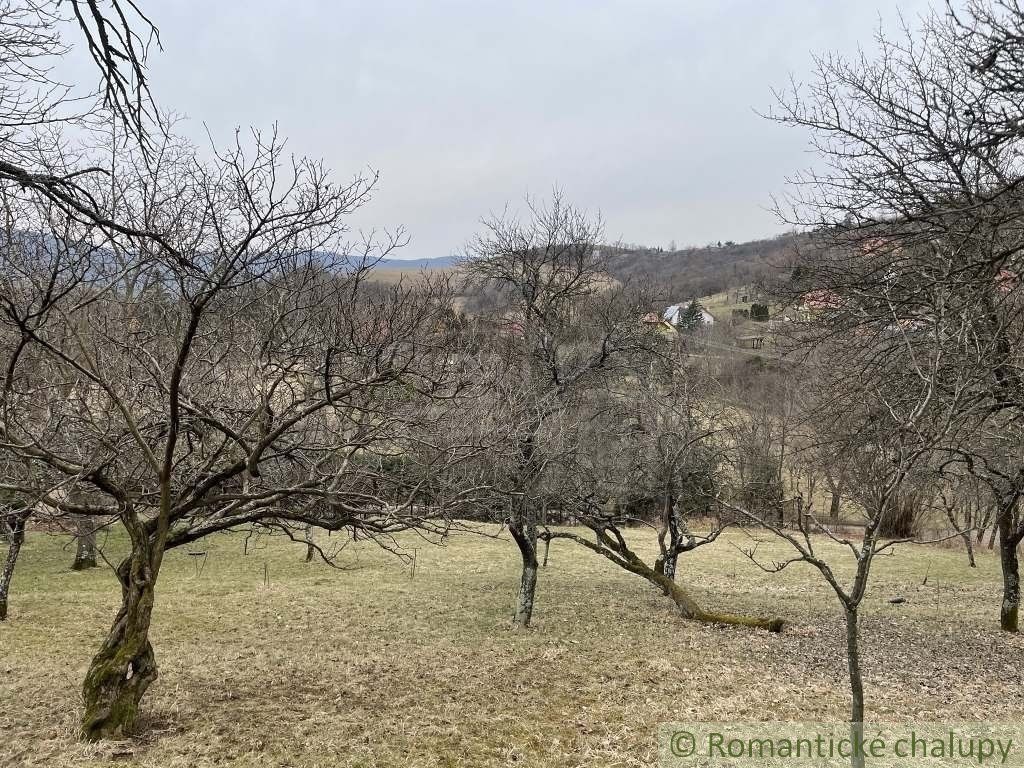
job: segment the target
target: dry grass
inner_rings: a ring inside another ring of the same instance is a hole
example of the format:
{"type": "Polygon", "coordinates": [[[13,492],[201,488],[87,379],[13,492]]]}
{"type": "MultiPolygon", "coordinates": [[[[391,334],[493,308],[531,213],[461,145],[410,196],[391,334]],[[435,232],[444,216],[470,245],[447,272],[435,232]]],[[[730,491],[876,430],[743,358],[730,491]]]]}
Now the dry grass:
{"type": "Polygon", "coordinates": [[[457,270],[453,268],[439,269],[432,268],[428,270],[418,266],[406,268],[387,267],[375,268],[370,272],[367,279],[372,282],[377,282],[387,284],[393,284],[401,282],[407,284],[414,284],[426,275],[435,278],[441,276],[451,277],[457,275],[457,270]]]}
{"type": "MultiPolygon", "coordinates": [[[[740,532],[682,561],[682,576],[709,607],[782,615],[793,622],[783,635],[686,623],[645,583],[568,542],[556,542],[541,579],[535,629],[514,634],[507,625],[518,577],[514,550],[509,541],[459,535],[446,548],[419,547],[415,580],[397,561],[368,546],[346,550],[350,572],[301,562],[302,548],[278,539],[243,557],[241,537],[224,536],[204,544],[210,555],[201,577],[184,551],[170,554],[161,577],[153,634],[161,675],[144,700],[144,733],[124,744],[83,745],[75,740],[82,674],[116,607],[117,591],[109,570],[74,573],[61,539],[32,535],[15,578],[11,619],[0,628],[0,765],[276,766],[642,766],[656,762],[655,735],[658,722],[689,719],[842,720],[846,701],[841,625],[835,600],[805,568],[770,576],[755,569],[732,544],[750,542],[740,532]]],[[[986,552],[973,572],[957,550],[905,547],[880,561],[866,612],[869,711],[876,720],[1020,719],[1024,713],[1018,689],[1024,641],[997,632],[998,572],[996,560],[986,552]],[[886,601],[897,594],[910,601],[897,607],[886,601]]],[[[758,551],[769,556],[777,545],[765,543],[758,551]]]]}
{"type": "Polygon", "coordinates": [[[750,309],[752,301],[734,301],[733,297],[737,294],[741,295],[753,293],[751,288],[744,287],[740,289],[732,289],[719,293],[702,296],[697,299],[704,308],[714,316],[717,322],[728,322],[731,318],[731,312],[735,309],[750,309]]]}

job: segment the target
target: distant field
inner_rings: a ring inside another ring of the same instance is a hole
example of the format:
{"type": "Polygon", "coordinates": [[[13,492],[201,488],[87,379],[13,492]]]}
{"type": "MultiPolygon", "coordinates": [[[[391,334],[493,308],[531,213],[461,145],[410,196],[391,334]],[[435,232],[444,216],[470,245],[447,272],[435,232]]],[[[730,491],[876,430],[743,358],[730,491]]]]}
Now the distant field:
{"type": "Polygon", "coordinates": [[[374,281],[388,284],[392,284],[402,281],[406,281],[415,280],[419,278],[425,273],[429,275],[451,275],[455,273],[456,269],[430,269],[425,271],[420,267],[414,267],[406,269],[387,267],[385,268],[375,268],[370,273],[370,279],[374,281]]]}
{"type": "Polygon", "coordinates": [[[731,312],[735,309],[750,309],[751,304],[755,301],[753,289],[748,287],[744,287],[737,289],[730,289],[726,291],[699,297],[698,301],[713,315],[718,322],[728,322],[731,318],[731,312]],[[749,297],[747,301],[740,301],[736,298],[745,296],[749,297]]]}
{"type": "MultiPolygon", "coordinates": [[[[807,568],[770,576],[758,570],[736,549],[751,544],[742,531],[681,560],[682,578],[709,607],[785,617],[792,623],[783,634],[701,625],[679,619],[667,601],[639,579],[566,541],[552,544],[551,563],[541,574],[535,628],[516,634],[507,629],[519,573],[511,542],[459,534],[443,549],[407,541],[419,548],[415,579],[398,561],[361,542],[346,550],[346,572],[301,562],[303,547],[276,538],[243,555],[243,537],[225,535],[201,545],[209,554],[202,574],[184,550],[169,554],[161,579],[152,636],[161,672],[145,700],[142,738],[119,744],[84,745],[76,741],[81,677],[115,610],[119,593],[109,570],[72,573],[65,539],[32,534],[14,580],[10,620],[0,627],[0,765],[84,766],[413,766],[533,766],[548,768],[654,765],[657,723],[684,719],[844,719],[846,707],[842,625],[835,600],[807,568]]],[[[1019,689],[1024,639],[997,631],[999,579],[997,560],[986,551],[973,571],[957,550],[898,547],[893,557],[881,557],[865,610],[868,717],[881,720],[1022,719],[1024,711],[1019,689]],[[886,602],[896,595],[909,601],[897,606],[886,602]]],[[[784,551],[772,542],[758,548],[765,557],[784,551]]]]}

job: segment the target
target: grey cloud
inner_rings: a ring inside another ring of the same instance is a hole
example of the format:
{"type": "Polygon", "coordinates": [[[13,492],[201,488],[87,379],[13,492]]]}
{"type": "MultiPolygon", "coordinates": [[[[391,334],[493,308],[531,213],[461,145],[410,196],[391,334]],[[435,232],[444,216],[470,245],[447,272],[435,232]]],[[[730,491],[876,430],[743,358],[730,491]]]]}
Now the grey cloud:
{"type": "MultiPolygon", "coordinates": [[[[812,162],[803,137],[763,121],[753,111],[771,104],[771,88],[808,72],[812,50],[853,51],[858,41],[869,44],[880,15],[888,26],[897,21],[895,7],[881,0],[683,0],[503,2],[457,0],[313,1],[178,0],[148,3],[147,10],[161,28],[165,50],[153,59],[152,80],[160,105],[188,115],[192,134],[202,136],[204,122],[216,137],[227,138],[235,126],[279,124],[294,151],[322,157],[342,177],[369,165],[382,171],[381,187],[373,203],[355,218],[360,227],[405,225],[413,238],[406,257],[448,256],[472,234],[482,214],[558,183],[576,203],[603,211],[609,237],[656,244],[746,239],[779,231],[780,226],[764,208],[787,174],[812,162]]],[[[909,0],[901,5],[909,17],[927,7],[923,0],[909,0]]]]}

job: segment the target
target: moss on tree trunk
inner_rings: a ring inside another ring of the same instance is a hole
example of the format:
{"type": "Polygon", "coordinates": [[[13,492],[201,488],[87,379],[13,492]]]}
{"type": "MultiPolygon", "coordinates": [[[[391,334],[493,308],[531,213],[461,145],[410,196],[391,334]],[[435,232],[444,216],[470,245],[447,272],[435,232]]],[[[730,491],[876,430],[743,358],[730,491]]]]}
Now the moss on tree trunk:
{"type": "Polygon", "coordinates": [[[154,578],[146,552],[135,552],[118,566],[118,576],[122,584],[122,603],[111,629],[101,648],[92,660],[83,685],[84,714],[82,720],[82,735],[85,740],[94,741],[106,738],[121,739],[132,731],[141,699],[149,686],[157,677],[156,659],[148,637],[154,598],[154,578]]]}
{"type": "Polygon", "coordinates": [[[599,540],[595,542],[570,533],[546,533],[545,538],[567,538],[602,555],[626,570],[640,576],[657,587],[674,602],[680,613],[684,618],[701,622],[742,626],[764,629],[773,632],[782,632],[785,623],[782,619],[746,616],[705,610],[690,596],[686,589],[664,573],[663,565],[659,563],[656,567],[649,566],[627,547],[621,537],[613,538],[601,530],[594,530],[599,540]]]}
{"type": "Polygon", "coordinates": [[[680,612],[685,618],[701,622],[742,626],[764,629],[773,632],[781,632],[784,627],[784,621],[777,618],[764,618],[709,611],[702,608],[688,593],[684,588],[664,574],[648,568],[645,572],[635,571],[660,587],[665,594],[673,600],[680,612]]]}

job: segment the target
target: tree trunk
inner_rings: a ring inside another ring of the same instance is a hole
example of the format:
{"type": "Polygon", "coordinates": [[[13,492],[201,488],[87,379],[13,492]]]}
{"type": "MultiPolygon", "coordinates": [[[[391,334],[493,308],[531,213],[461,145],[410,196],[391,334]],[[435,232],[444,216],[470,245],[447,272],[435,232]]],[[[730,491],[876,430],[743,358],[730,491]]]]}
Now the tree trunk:
{"type": "Polygon", "coordinates": [[[781,632],[784,627],[784,622],[778,618],[769,619],[706,611],[688,594],[686,590],[663,573],[658,573],[650,568],[646,573],[638,570],[634,571],[661,588],[666,595],[671,598],[684,618],[702,622],[743,626],[765,629],[772,632],[781,632]]]}
{"type": "Polygon", "coordinates": [[[841,497],[841,490],[838,488],[832,492],[830,506],[829,518],[834,521],[840,519],[841,497]]]}
{"type": "Polygon", "coordinates": [[[977,567],[974,551],[974,546],[970,530],[971,526],[970,516],[966,521],[967,524],[965,528],[961,529],[953,508],[946,507],[947,517],[955,532],[957,531],[964,542],[966,547],[969,565],[972,568],[977,567]]]}
{"type": "Polygon", "coordinates": [[[152,567],[148,541],[134,543],[132,554],[119,565],[117,574],[122,586],[122,603],[110,631],[101,648],[92,660],[83,685],[84,712],[82,720],[83,739],[94,741],[106,738],[120,739],[131,733],[138,711],[138,706],[147,688],[158,677],[154,652],[148,638],[154,599],[155,571],[152,567]]]}
{"type": "Polygon", "coordinates": [[[519,523],[511,523],[509,529],[520,551],[522,563],[521,583],[517,601],[517,605],[513,620],[513,627],[528,627],[531,621],[534,604],[538,570],[537,549],[537,526],[527,521],[526,526],[519,523]]]}
{"type": "Polygon", "coordinates": [[[864,693],[863,682],[860,664],[859,645],[858,616],[857,610],[846,607],[845,611],[848,669],[851,694],[851,710],[850,725],[851,739],[854,745],[851,758],[851,763],[854,768],[864,768],[865,762],[865,756],[860,746],[863,742],[864,728],[864,693]]]}
{"type": "Polygon", "coordinates": [[[972,569],[977,567],[976,557],[975,557],[973,541],[969,532],[965,531],[962,535],[966,546],[969,565],[972,569]]]}
{"type": "Polygon", "coordinates": [[[976,546],[981,547],[984,543],[984,535],[989,529],[991,524],[994,528],[993,514],[991,506],[986,506],[982,512],[979,502],[979,513],[982,517],[978,523],[977,529],[976,546]]]}
{"type": "Polygon", "coordinates": [[[306,545],[305,563],[312,562],[315,556],[316,550],[314,544],[313,527],[311,524],[307,524],[305,528],[304,534],[306,545]]]}
{"type": "Polygon", "coordinates": [[[663,500],[662,519],[662,526],[659,532],[659,545],[662,555],[654,568],[670,580],[674,581],[676,577],[680,539],[678,520],[674,503],[674,496],[671,486],[665,492],[663,500]]]}
{"type": "Polygon", "coordinates": [[[1018,631],[1018,619],[1020,599],[1020,579],[1017,549],[1020,539],[1014,528],[1013,516],[1009,508],[1001,511],[998,519],[1001,567],[1003,579],[1003,593],[1000,614],[1000,625],[1002,630],[1014,633],[1018,631]]]}
{"type": "Polygon", "coordinates": [[[12,512],[8,514],[7,527],[8,550],[0,577],[0,621],[6,620],[8,612],[8,602],[9,590],[19,553],[24,541],[27,513],[12,512]]]}
{"type": "Polygon", "coordinates": [[[96,548],[96,532],[92,520],[85,518],[79,518],[76,522],[76,556],[71,568],[76,571],[97,567],[96,548]]]}
{"type": "Polygon", "coordinates": [[[678,554],[672,551],[665,557],[663,564],[663,573],[666,578],[674,582],[676,578],[678,563],[678,554]]]}
{"type": "Polygon", "coordinates": [[[599,531],[595,530],[600,543],[596,543],[572,534],[552,534],[558,538],[568,538],[591,550],[600,554],[630,572],[640,576],[658,588],[674,602],[681,615],[685,618],[701,622],[734,625],[765,629],[772,632],[781,632],[784,627],[784,620],[776,618],[762,618],[706,611],[693,599],[683,587],[664,574],[664,567],[661,562],[653,569],[630,550],[622,547],[616,548],[610,540],[599,531]]]}

